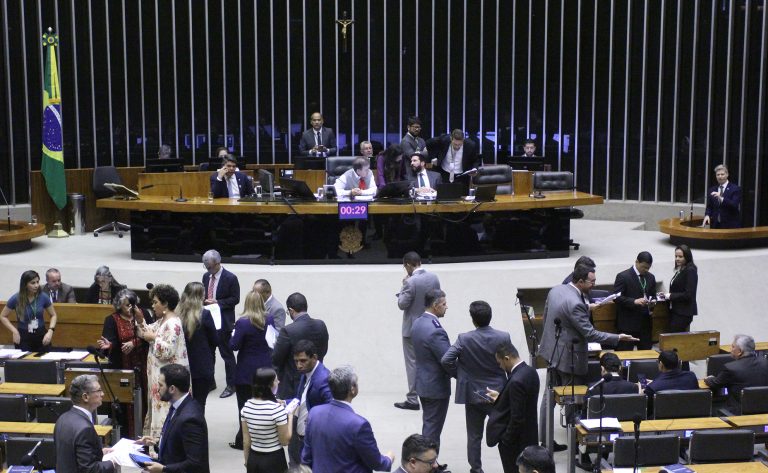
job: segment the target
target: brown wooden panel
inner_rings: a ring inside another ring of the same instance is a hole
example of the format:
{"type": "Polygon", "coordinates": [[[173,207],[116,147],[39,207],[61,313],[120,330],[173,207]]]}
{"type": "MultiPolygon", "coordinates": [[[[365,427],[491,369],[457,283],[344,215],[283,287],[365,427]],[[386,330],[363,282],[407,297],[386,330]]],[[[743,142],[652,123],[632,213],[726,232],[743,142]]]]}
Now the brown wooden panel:
{"type": "MultiPolygon", "coordinates": [[[[78,304],[56,303],[54,309],[57,315],[57,323],[53,341],[53,346],[66,347],[85,347],[89,345],[95,345],[102,333],[103,323],[106,316],[114,312],[112,305],[90,304],[78,304]]],[[[3,327],[0,331],[0,344],[13,344],[11,333],[3,327]]],[[[5,306],[7,301],[0,301],[0,312],[5,306]]],[[[9,319],[16,326],[15,316],[11,315],[9,319]]],[[[46,312],[46,324],[50,323],[46,312]]]]}
{"type": "Polygon", "coordinates": [[[107,384],[104,379],[106,377],[117,399],[122,403],[132,403],[133,399],[133,389],[135,385],[135,373],[131,370],[105,369],[103,376],[97,366],[93,368],[68,368],[64,371],[65,385],[66,391],[69,392],[69,388],[73,379],[82,374],[95,375],[99,378],[99,382],[104,391],[103,395],[106,402],[112,402],[113,400],[109,390],[106,388],[107,384]]]}
{"type": "Polygon", "coordinates": [[[45,234],[45,226],[40,223],[32,225],[27,222],[19,221],[11,221],[11,231],[7,231],[7,222],[3,222],[0,225],[0,244],[7,243],[29,240],[36,237],[41,236],[45,234]]]}
{"type": "MultiPolygon", "coordinates": [[[[175,200],[179,195],[179,184],[182,188],[184,197],[189,198],[195,197],[202,198],[206,198],[210,190],[210,177],[213,173],[207,171],[203,172],[182,172],[160,173],[142,173],[138,174],[138,183],[137,187],[141,197],[148,196],[158,196],[170,198],[172,195],[175,200]],[[142,188],[149,185],[155,186],[151,188],[145,189],[142,188]]],[[[253,178],[253,171],[242,171],[246,174],[253,178]]]]}
{"type": "MultiPolygon", "coordinates": [[[[93,191],[93,168],[82,168],[80,169],[65,169],[65,176],[68,193],[78,193],[85,196],[85,205],[86,230],[90,231],[112,220],[113,212],[96,207],[96,201],[93,191]]],[[[69,231],[69,224],[65,223],[66,217],[66,208],[60,212],[51,199],[45,187],[44,179],[40,171],[32,171],[30,174],[32,214],[37,216],[38,222],[44,224],[48,232],[52,229],[54,222],[59,221],[64,223],[64,230],[69,231]]],[[[129,168],[117,168],[123,183],[127,188],[137,189],[138,173],[143,171],[144,167],[131,167],[129,168]]],[[[123,222],[128,223],[128,212],[118,212],[118,219],[123,222]]]]}
{"type": "Polygon", "coordinates": [[[695,239],[706,240],[732,240],[760,238],[768,238],[768,226],[740,228],[734,229],[713,229],[705,227],[701,227],[703,220],[703,216],[694,216],[693,219],[685,219],[675,218],[665,219],[658,222],[659,230],[663,233],[673,236],[695,239]]]}
{"type": "Polygon", "coordinates": [[[685,361],[698,360],[707,359],[710,355],[719,354],[720,332],[712,330],[710,331],[703,331],[679,333],[662,333],[659,339],[659,348],[662,350],[668,350],[677,349],[680,360],[685,361]]]}
{"type": "Polygon", "coordinates": [[[294,179],[299,180],[306,182],[307,186],[315,193],[316,189],[326,184],[326,172],[323,170],[294,170],[294,179]]]}
{"type": "Polygon", "coordinates": [[[527,196],[531,194],[533,189],[533,172],[524,170],[513,170],[513,190],[515,195],[522,196],[527,196]]]}

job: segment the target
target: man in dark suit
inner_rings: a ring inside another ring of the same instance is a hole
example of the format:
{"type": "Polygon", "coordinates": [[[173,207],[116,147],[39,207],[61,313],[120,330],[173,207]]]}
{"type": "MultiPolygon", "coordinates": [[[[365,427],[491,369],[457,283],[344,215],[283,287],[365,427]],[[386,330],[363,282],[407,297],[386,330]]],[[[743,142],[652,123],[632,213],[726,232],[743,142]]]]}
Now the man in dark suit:
{"type": "Polygon", "coordinates": [[[324,119],[321,113],[316,112],[311,114],[310,119],[311,128],[308,129],[303,133],[299,143],[299,149],[302,156],[336,156],[337,150],[336,137],[332,129],[324,127],[324,119]]]}
{"type": "Polygon", "coordinates": [[[260,279],[254,282],[253,290],[259,293],[264,301],[267,317],[272,317],[274,322],[275,329],[278,330],[282,329],[285,325],[286,321],[286,312],[282,304],[274,297],[270,283],[265,279],[260,279]]]}
{"type": "Polygon", "coordinates": [[[679,357],[676,351],[670,350],[665,350],[660,353],[658,359],[659,374],[655,379],[649,380],[649,384],[645,387],[644,392],[648,399],[648,412],[653,413],[653,401],[655,393],[670,390],[694,390],[699,388],[697,376],[691,371],[682,371],[679,357]]]}
{"type": "Polygon", "coordinates": [[[221,314],[221,323],[218,331],[219,341],[219,353],[225,364],[226,379],[227,385],[219,397],[225,398],[235,394],[234,377],[236,364],[234,354],[229,343],[235,320],[235,308],[240,299],[240,290],[238,278],[232,273],[221,267],[221,257],[218,251],[212,249],[207,251],[203,256],[202,260],[206,270],[202,278],[203,285],[206,289],[205,305],[218,304],[221,314]]]}
{"type": "Polygon", "coordinates": [[[228,154],[223,163],[223,166],[210,176],[210,190],[214,198],[238,198],[254,194],[254,188],[252,180],[248,175],[237,170],[237,159],[232,155],[228,154]]]}
{"type": "Polygon", "coordinates": [[[393,473],[431,473],[438,470],[440,466],[437,461],[439,447],[435,441],[419,434],[411,434],[403,443],[401,453],[401,466],[393,473]]]}
{"type": "Polygon", "coordinates": [[[103,393],[96,375],[80,375],[73,379],[70,385],[69,392],[73,405],[71,409],[59,416],[54,427],[54,439],[56,454],[56,471],[66,473],[90,472],[95,473],[110,473],[116,470],[115,464],[111,461],[102,461],[103,454],[108,450],[103,448],[101,440],[97,434],[93,424],[93,414],[102,403],[103,393]]]}
{"type": "MultiPolygon", "coordinates": [[[[187,368],[178,364],[167,364],[160,369],[159,390],[161,400],[172,403],[164,424],[158,446],[158,461],[150,463],[143,468],[150,473],[210,473],[209,463],[207,423],[202,409],[189,393],[190,381],[190,374],[187,368]]],[[[149,446],[155,446],[155,438],[143,437],[136,442],[149,446]]]]}
{"type": "Polygon", "coordinates": [[[287,298],[286,303],[288,314],[293,323],[284,326],[280,331],[272,355],[272,364],[276,367],[280,381],[278,396],[283,399],[288,399],[295,396],[300,375],[297,370],[292,356],[294,348],[301,340],[313,341],[319,361],[323,361],[328,349],[328,343],[329,337],[326,325],[322,320],[311,318],[307,312],[308,304],[305,296],[300,293],[293,293],[287,298]]]}
{"type": "Polygon", "coordinates": [[[438,185],[442,183],[442,179],[440,174],[426,169],[426,163],[429,157],[425,154],[414,153],[410,157],[410,167],[413,174],[408,178],[413,184],[418,195],[424,195],[434,193],[438,185]]]}
{"type": "Polygon", "coordinates": [[[301,463],[301,454],[306,433],[308,417],[310,412],[314,407],[331,402],[333,398],[328,383],[329,370],[319,361],[316,346],[311,340],[299,340],[293,348],[293,359],[297,370],[300,374],[299,386],[293,396],[301,402],[294,412],[295,420],[294,433],[288,446],[288,450],[291,466],[301,463]]]}
{"type": "Polygon", "coordinates": [[[511,342],[504,342],[496,348],[495,357],[500,367],[508,374],[508,378],[501,392],[488,388],[488,395],[494,400],[487,427],[487,445],[491,447],[498,445],[504,473],[518,472],[516,461],[519,454],[528,446],[538,444],[537,416],[536,411],[540,384],[536,370],[520,359],[518,351],[511,342]]]}
{"type": "MultiPolygon", "coordinates": [[[[407,131],[401,141],[400,146],[403,152],[403,156],[408,160],[414,153],[424,154],[426,158],[428,152],[426,142],[420,135],[422,127],[422,122],[419,117],[415,116],[408,117],[407,126],[407,131]]],[[[406,166],[406,176],[409,180],[413,177],[413,173],[411,169],[406,166]]]]}
{"type": "Polygon", "coordinates": [[[416,376],[415,354],[411,335],[413,322],[425,312],[425,294],[433,289],[440,289],[440,283],[437,276],[421,267],[421,256],[417,253],[412,251],[405,254],[403,258],[403,266],[407,273],[403,280],[401,289],[397,296],[399,309],[403,310],[402,333],[402,340],[408,386],[408,391],[405,402],[395,402],[395,407],[403,409],[418,410],[419,406],[418,397],[415,390],[416,376]]]}
{"type": "MultiPolygon", "coordinates": [[[[586,298],[596,281],[594,268],[584,265],[577,265],[571,283],[558,285],[549,290],[545,306],[542,336],[538,354],[547,361],[553,369],[552,374],[553,378],[547,381],[553,386],[573,384],[585,385],[588,366],[588,342],[596,342],[614,346],[621,340],[635,340],[629,335],[622,334],[618,335],[596,330],[589,320],[587,300],[586,298]],[[570,366],[573,358],[573,367],[570,366]]],[[[542,441],[551,424],[545,425],[547,410],[554,410],[554,399],[549,398],[549,402],[542,402],[541,409],[542,441]]]]}
{"type": "Polygon", "coordinates": [[[456,385],[455,404],[465,404],[465,417],[467,433],[467,455],[471,473],[482,473],[481,446],[485,421],[492,409],[485,396],[486,387],[500,392],[506,381],[506,373],[498,364],[495,358],[495,348],[505,342],[511,343],[509,333],[494,329],[489,325],[492,318],[492,308],[486,301],[475,301],[470,304],[469,312],[476,330],[459,335],[456,341],[445,354],[441,361],[443,366],[457,381],[456,385]]]}
{"type": "Polygon", "coordinates": [[[52,302],[65,303],[76,303],[75,292],[73,287],[67,284],[61,282],[61,275],[58,269],[55,268],[51,268],[46,271],[46,284],[41,287],[41,292],[48,294],[52,302]]]}
{"type": "Polygon", "coordinates": [[[741,228],[741,219],[740,208],[742,196],[742,190],[737,184],[730,183],[728,179],[729,175],[727,167],[721,164],[714,169],[718,185],[709,188],[703,225],[710,225],[711,229],[720,228],[741,228]]]}
{"type": "Polygon", "coordinates": [[[394,457],[391,451],[384,456],[379,450],[369,422],[353,410],[351,403],[359,392],[357,376],[351,366],[344,366],[333,370],[328,378],[328,383],[333,399],[330,403],[317,406],[309,413],[308,421],[301,458],[303,464],[310,466],[316,472],[370,473],[374,471],[390,471],[394,457]]]}
{"type": "Polygon", "coordinates": [[[639,343],[622,341],[617,346],[616,350],[632,350],[635,345],[641,350],[648,350],[652,348],[651,314],[652,307],[655,303],[656,289],[656,283],[655,276],[649,272],[653,261],[652,255],[648,251],[643,251],[638,254],[634,265],[626,270],[617,274],[614,282],[613,293],[621,293],[615,300],[616,308],[616,325],[618,331],[630,334],[639,339],[639,343]]]}
{"type": "MultiPolygon", "coordinates": [[[[603,394],[636,394],[638,390],[637,386],[623,378],[621,374],[621,361],[615,353],[611,352],[606,352],[600,357],[601,375],[605,380],[603,384],[603,394]],[[605,378],[606,374],[611,377],[605,378]]],[[[590,391],[584,396],[586,398],[592,395],[594,391],[590,391]]]]}
{"type": "Polygon", "coordinates": [[[466,140],[463,130],[455,129],[449,134],[444,134],[427,140],[426,144],[430,152],[430,156],[434,156],[433,165],[441,175],[443,182],[460,182],[468,189],[470,181],[470,173],[460,177],[457,175],[481,166],[475,143],[470,140],[466,140]]]}
{"type": "Polygon", "coordinates": [[[722,388],[728,388],[728,395],[727,406],[741,413],[741,392],[745,387],[762,386],[768,386],[768,360],[762,356],[758,356],[755,352],[755,342],[752,336],[744,335],[736,335],[731,346],[731,355],[735,360],[725,364],[717,376],[710,376],[704,379],[707,386],[716,391],[722,388]]]}
{"type": "Polygon", "coordinates": [[[448,410],[451,386],[449,373],[442,367],[441,360],[450,347],[449,339],[446,332],[440,323],[439,318],[443,318],[447,310],[446,294],[440,289],[432,289],[426,293],[425,298],[426,310],[413,324],[411,335],[414,347],[416,364],[416,391],[418,395],[423,409],[422,424],[422,435],[436,441],[440,446],[440,437],[448,410]]]}

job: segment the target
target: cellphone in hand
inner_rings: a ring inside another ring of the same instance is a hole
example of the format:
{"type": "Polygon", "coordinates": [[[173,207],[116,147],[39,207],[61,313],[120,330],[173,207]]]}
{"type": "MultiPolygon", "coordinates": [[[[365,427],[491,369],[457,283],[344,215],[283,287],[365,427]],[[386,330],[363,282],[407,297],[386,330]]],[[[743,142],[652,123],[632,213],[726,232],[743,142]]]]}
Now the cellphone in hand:
{"type": "Polygon", "coordinates": [[[644,389],[647,387],[648,383],[647,377],[643,374],[638,374],[637,377],[640,384],[643,389],[644,389]]]}
{"type": "Polygon", "coordinates": [[[478,390],[474,391],[475,394],[482,399],[487,402],[493,403],[494,401],[487,393],[486,391],[481,389],[482,390],[478,390]]]}

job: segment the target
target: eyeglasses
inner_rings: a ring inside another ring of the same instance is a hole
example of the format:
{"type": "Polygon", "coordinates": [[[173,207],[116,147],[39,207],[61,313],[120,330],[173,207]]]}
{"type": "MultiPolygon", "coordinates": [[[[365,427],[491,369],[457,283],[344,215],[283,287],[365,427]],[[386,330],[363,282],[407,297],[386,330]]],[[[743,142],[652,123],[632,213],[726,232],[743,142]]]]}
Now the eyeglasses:
{"type": "Polygon", "coordinates": [[[101,389],[97,389],[99,390],[90,391],[86,391],[87,394],[99,393],[103,393],[104,391],[101,389]]]}
{"type": "Polygon", "coordinates": [[[424,460],[417,457],[412,457],[412,459],[417,461],[431,466],[432,465],[436,464],[437,462],[438,457],[436,457],[430,460],[424,460]]]}

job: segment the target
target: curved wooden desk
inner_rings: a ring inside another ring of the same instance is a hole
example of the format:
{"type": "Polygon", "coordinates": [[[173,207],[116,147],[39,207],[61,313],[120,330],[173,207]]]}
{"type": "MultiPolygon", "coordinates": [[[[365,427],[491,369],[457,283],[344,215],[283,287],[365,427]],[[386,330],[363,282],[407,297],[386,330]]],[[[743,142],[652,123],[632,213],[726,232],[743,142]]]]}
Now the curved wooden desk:
{"type": "Polygon", "coordinates": [[[45,235],[45,225],[38,223],[33,225],[23,221],[11,221],[11,231],[8,231],[7,221],[0,224],[0,254],[22,251],[30,248],[32,238],[45,235]]]}
{"type": "Polygon", "coordinates": [[[768,246],[768,226],[731,229],[713,229],[702,227],[703,216],[694,216],[693,219],[670,218],[658,222],[660,232],[670,235],[670,242],[675,245],[686,244],[691,247],[709,249],[718,249],[760,247],[768,246]]]}

